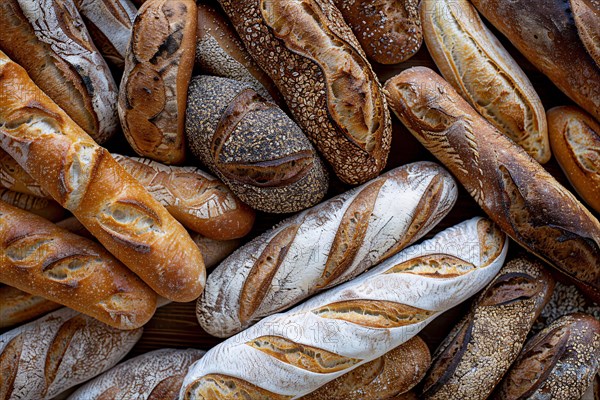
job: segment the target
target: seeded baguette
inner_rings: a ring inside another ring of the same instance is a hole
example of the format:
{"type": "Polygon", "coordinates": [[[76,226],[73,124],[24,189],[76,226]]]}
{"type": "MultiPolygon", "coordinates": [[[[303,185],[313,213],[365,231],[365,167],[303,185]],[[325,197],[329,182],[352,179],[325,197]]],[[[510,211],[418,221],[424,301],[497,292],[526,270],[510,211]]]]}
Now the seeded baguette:
{"type": "Polygon", "coordinates": [[[410,339],[442,312],[462,302],[487,285],[499,270],[506,255],[508,241],[503,233],[487,219],[475,218],[443,231],[432,239],[407,249],[352,281],[314,297],[287,312],[270,316],[243,332],[214,347],[200,360],[193,365],[184,381],[180,398],[186,400],[208,398],[230,399],[243,397],[252,398],[286,399],[299,398],[352,370],[379,357],[410,339]]]}
{"type": "Polygon", "coordinates": [[[349,280],[421,238],[448,213],[456,201],[457,189],[451,176],[435,163],[419,162],[395,169],[360,187],[352,190],[288,219],[238,250],[211,273],[205,290],[197,305],[197,315],[201,326],[211,335],[225,337],[241,331],[261,318],[285,309],[320,291],[349,280]]]}
{"type": "Polygon", "coordinates": [[[0,52],[0,92],[4,93],[4,101],[0,105],[0,146],[6,151],[60,204],[73,213],[92,234],[114,255],[160,295],[174,301],[191,301],[199,296],[205,283],[205,271],[201,253],[184,228],[130,175],[115,161],[105,149],[99,146],[32,82],[23,69],[0,52]],[[16,93],[10,89],[16,86],[22,87],[24,91],[16,93]]]}
{"type": "Polygon", "coordinates": [[[419,67],[406,70],[386,83],[390,103],[395,113],[417,139],[454,173],[456,177],[484,210],[504,231],[518,243],[545,260],[572,279],[593,298],[600,299],[600,223],[570,192],[561,185],[521,148],[512,142],[486,121],[441,77],[428,68],[419,67]]]}
{"type": "Polygon", "coordinates": [[[444,77],[473,108],[500,131],[526,150],[528,154],[541,164],[550,160],[551,155],[545,111],[540,99],[528,78],[516,62],[484,24],[476,10],[468,0],[422,0],[420,8],[425,40],[428,50],[444,77]]]}
{"type": "Polygon", "coordinates": [[[30,294],[9,286],[0,285],[0,304],[3,304],[0,308],[0,329],[4,329],[19,325],[62,307],[60,304],[47,300],[42,297],[30,294]]]}
{"type": "Polygon", "coordinates": [[[58,221],[64,218],[65,214],[65,210],[59,204],[52,200],[23,194],[5,189],[0,189],[0,201],[10,205],[37,215],[54,222],[58,221]]]}

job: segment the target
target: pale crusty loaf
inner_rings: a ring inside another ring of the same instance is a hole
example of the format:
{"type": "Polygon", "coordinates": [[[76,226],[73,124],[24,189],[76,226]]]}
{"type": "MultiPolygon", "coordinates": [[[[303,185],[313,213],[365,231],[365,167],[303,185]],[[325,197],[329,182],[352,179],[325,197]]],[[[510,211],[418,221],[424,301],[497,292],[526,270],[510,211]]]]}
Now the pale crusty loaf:
{"type": "Polygon", "coordinates": [[[204,287],[205,273],[202,256],[185,229],[132,177],[114,160],[106,150],[99,146],[32,82],[23,69],[0,52],[0,90],[3,94],[3,101],[0,105],[0,146],[6,151],[64,207],[71,211],[106,248],[159,294],[175,301],[189,301],[198,297],[204,287]],[[23,88],[18,93],[11,90],[16,86],[23,88]]]}
{"type": "Polygon", "coordinates": [[[578,32],[580,38],[590,55],[594,60],[597,66],[600,68],[600,0],[570,0],[571,7],[578,32]]]}
{"type": "Polygon", "coordinates": [[[498,275],[475,301],[469,313],[452,331],[435,352],[432,365],[424,381],[422,399],[486,400],[518,355],[534,322],[551,296],[554,285],[554,280],[541,263],[525,257],[519,257],[508,262],[498,275]]]}
{"type": "Polygon", "coordinates": [[[117,96],[117,87],[107,65],[94,45],[72,0],[5,0],[0,2],[0,23],[2,27],[0,38],[0,49],[26,69],[38,86],[51,98],[84,130],[100,144],[111,137],[118,127],[118,120],[116,104],[117,96]]]}
{"type": "Polygon", "coordinates": [[[380,85],[351,29],[346,25],[341,14],[330,0],[293,0],[289,1],[265,0],[220,0],[221,5],[230,18],[246,47],[257,63],[274,81],[291,111],[295,119],[323,156],[331,164],[338,178],[350,184],[359,184],[376,177],[385,166],[391,140],[391,123],[386,102],[380,85]]]}
{"type": "Polygon", "coordinates": [[[423,40],[423,35],[419,13],[419,6],[420,0],[334,0],[335,5],[342,13],[345,20],[351,28],[364,51],[371,60],[383,64],[395,64],[405,61],[413,56],[421,47],[423,40]]]}
{"type": "Polygon", "coordinates": [[[314,392],[302,397],[302,400],[326,400],[333,399],[356,400],[377,400],[394,398],[409,391],[424,377],[431,362],[430,350],[420,337],[416,336],[394,349],[373,361],[362,365],[319,388],[314,392]]]}
{"type": "Polygon", "coordinates": [[[200,360],[193,365],[184,381],[180,398],[186,400],[211,398],[252,398],[291,399],[305,395],[361,365],[367,363],[409,340],[439,314],[469,298],[489,283],[499,270],[506,255],[508,242],[504,234],[488,220],[475,218],[443,231],[430,240],[404,250],[372,270],[345,284],[314,297],[287,312],[270,316],[243,332],[214,347],[200,360]]]}
{"type": "Polygon", "coordinates": [[[454,181],[446,171],[434,163],[420,162],[395,169],[364,185],[345,193],[291,218],[244,246],[222,263],[210,276],[205,290],[197,305],[197,316],[202,327],[210,334],[221,337],[229,336],[242,330],[261,318],[287,308],[320,291],[349,280],[421,238],[447,214],[455,203],[457,191],[454,181]]]}
{"type": "Polygon", "coordinates": [[[194,60],[197,23],[195,0],[148,0],[139,10],[134,20],[130,43],[126,55],[125,68],[119,92],[118,110],[125,136],[132,147],[138,154],[167,164],[181,164],[185,159],[185,142],[184,131],[187,91],[193,68],[194,60]]]}
{"type": "Polygon", "coordinates": [[[24,194],[6,189],[0,189],[0,201],[42,217],[48,220],[55,222],[64,218],[65,214],[65,209],[60,206],[57,202],[44,198],[24,194]]]}
{"type": "Polygon", "coordinates": [[[156,308],[156,295],[152,290],[101,246],[94,242],[71,233],[58,227],[45,219],[24,211],[0,201],[0,282],[59,303],[91,316],[107,324],[120,329],[135,329],[145,324],[152,316],[156,308]]]}
{"type": "Polygon", "coordinates": [[[499,130],[526,150],[528,154],[541,163],[547,162],[551,156],[545,111],[540,99],[527,76],[496,38],[483,23],[476,10],[468,0],[422,0],[420,8],[425,40],[430,54],[444,77],[471,106],[499,130]]]}
{"type": "Polygon", "coordinates": [[[183,380],[190,366],[206,353],[201,350],[189,349],[185,350],[161,349],[144,354],[126,361],[118,365],[79,388],[76,392],[69,396],[67,400],[127,400],[131,399],[146,400],[177,400],[183,380]]]}
{"type": "Polygon", "coordinates": [[[600,299],[600,223],[572,194],[561,185],[521,148],[512,142],[486,121],[441,77],[428,68],[416,67],[405,71],[388,81],[386,85],[393,110],[418,140],[450,169],[489,216],[510,236],[520,244],[566,274],[596,299],[600,299]]]}
{"type": "Polygon", "coordinates": [[[0,285],[0,317],[0,328],[1,330],[18,325],[38,317],[62,307],[60,304],[50,301],[38,296],[32,295],[12,287],[3,285],[0,285]]]}
{"type": "Polygon", "coordinates": [[[0,398],[10,400],[43,400],[50,399],[70,388],[86,381],[109,369],[120,361],[141,337],[143,328],[132,330],[118,330],[66,307],[48,314],[44,317],[0,335],[0,398]]]}

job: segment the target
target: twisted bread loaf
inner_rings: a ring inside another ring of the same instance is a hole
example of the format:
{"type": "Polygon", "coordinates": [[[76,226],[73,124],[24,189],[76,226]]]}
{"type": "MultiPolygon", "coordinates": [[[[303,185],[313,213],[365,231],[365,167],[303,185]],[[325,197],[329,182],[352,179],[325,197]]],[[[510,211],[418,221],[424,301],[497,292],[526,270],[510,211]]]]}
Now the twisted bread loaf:
{"type": "Polygon", "coordinates": [[[193,365],[184,381],[180,398],[187,400],[214,398],[253,398],[286,399],[297,398],[314,390],[345,373],[382,355],[410,339],[442,312],[462,302],[483,288],[499,270],[506,255],[508,243],[504,234],[490,221],[480,218],[474,218],[442,232],[430,240],[406,249],[355,280],[314,297],[289,311],[266,318],[243,332],[214,347],[200,360],[193,365]]]}
{"type": "Polygon", "coordinates": [[[5,189],[0,189],[0,201],[42,217],[48,220],[55,222],[64,218],[65,210],[59,204],[52,200],[24,194],[5,189]]]}
{"type": "Polygon", "coordinates": [[[358,188],[352,190],[293,217],[238,250],[211,273],[204,294],[198,301],[197,314],[201,326],[212,335],[223,337],[239,332],[261,318],[285,309],[318,292],[346,281],[394,254],[422,237],[448,213],[456,201],[457,193],[454,181],[444,169],[431,162],[419,162],[395,169],[358,188]]]}

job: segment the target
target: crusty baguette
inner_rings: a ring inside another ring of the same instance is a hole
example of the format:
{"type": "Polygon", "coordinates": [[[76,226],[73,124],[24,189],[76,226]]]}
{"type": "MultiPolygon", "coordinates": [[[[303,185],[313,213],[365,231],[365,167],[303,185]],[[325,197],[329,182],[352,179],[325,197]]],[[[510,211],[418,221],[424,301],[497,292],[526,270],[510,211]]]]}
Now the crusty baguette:
{"type": "Polygon", "coordinates": [[[508,139],[484,119],[441,77],[428,68],[418,67],[404,71],[386,83],[391,106],[400,119],[420,142],[448,167],[489,216],[510,236],[521,245],[545,260],[574,280],[593,297],[600,300],[600,223],[572,194],[561,185],[521,148],[508,139]]]}
{"type": "Polygon", "coordinates": [[[287,312],[270,316],[243,332],[214,347],[200,360],[193,365],[184,381],[180,398],[187,400],[211,398],[248,398],[291,399],[305,395],[361,365],[369,362],[407,341],[441,313],[469,298],[489,283],[499,270],[506,256],[508,241],[503,233],[491,222],[482,218],[475,218],[443,231],[428,241],[404,250],[372,270],[345,284],[314,297],[287,312]]]}
{"type": "Polygon", "coordinates": [[[198,26],[195,61],[197,66],[203,74],[223,77],[247,83],[258,93],[265,98],[274,101],[278,104],[282,104],[281,95],[273,82],[265,72],[261,70],[246,49],[236,32],[222,12],[210,4],[198,4],[198,26]]]}
{"type": "Polygon", "coordinates": [[[419,6],[420,0],[334,0],[335,4],[342,13],[345,20],[351,28],[368,57],[373,61],[383,64],[395,64],[405,61],[413,56],[421,47],[423,40],[423,35],[419,13],[419,6]]]}
{"type": "Polygon", "coordinates": [[[420,8],[425,40],[430,54],[444,77],[470,105],[500,131],[526,150],[528,154],[541,163],[548,162],[551,156],[545,111],[540,99],[528,78],[516,62],[484,24],[473,5],[467,0],[422,0],[420,8]]]}
{"type": "Polygon", "coordinates": [[[45,198],[41,198],[12,191],[5,189],[0,189],[0,201],[4,202],[13,206],[37,215],[54,222],[58,221],[64,218],[65,214],[65,209],[56,202],[45,198]]]}
{"type": "Polygon", "coordinates": [[[229,79],[211,76],[200,76],[192,79],[189,89],[188,106],[186,120],[186,135],[191,151],[243,201],[255,209],[273,213],[298,212],[316,204],[325,196],[328,185],[327,173],[315,150],[300,128],[277,106],[259,96],[249,84],[229,79]]]}
{"type": "Polygon", "coordinates": [[[118,127],[117,105],[117,86],[106,63],[94,45],[72,0],[2,0],[0,4],[0,23],[2,30],[0,37],[0,49],[27,70],[34,82],[68,114],[76,123],[100,144],[111,137],[118,127]]]}
{"type": "Polygon", "coordinates": [[[590,55],[594,60],[597,66],[600,68],[600,0],[570,0],[571,7],[578,32],[580,38],[590,55]]]}
{"type": "Polygon", "coordinates": [[[291,111],[295,119],[323,156],[332,166],[337,176],[346,183],[359,184],[376,177],[385,166],[391,142],[391,123],[386,102],[380,85],[351,29],[346,25],[341,14],[330,0],[220,0],[221,5],[230,18],[246,47],[257,63],[274,81],[291,111]]]}
{"type": "Polygon", "coordinates": [[[477,299],[468,314],[452,331],[438,348],[434,355],[432,365],[424,381],[422,399],[486,400],[517,357],[534,322],[551,296],[554,285],[554,280],[541,263],[525,257],[518,257],[507,263],[497,276],[477,299]]]}
{"type": "Polygon", "coordinates": [[[70,388],[94,377],[110,368],[123,358],[141,337],[143,328],[132,330],[118,330],[66,307],[48,314],[44,317],[0,335],[0,400],[41,400],[50,399],[70,388]]]}
{"type": "Polygon", "coordinates": [[[557,87],[588,112],[600,121],[600,69],[588,54],[578,35],[569,1],[561,0],[472,0],[472,2],[488,21],[493,25],[535,66],[543,73],[548,76],[557,87]]]}
{"type": "Polygon", "coordinates": [[[0,285],[0,330],[15,326],[31,320],[62,307],[60,304],[47,300],[39,296],[32,295],[10,286],[0,285]]]}
{"type": "Polygon", "coordinates": [[[139,10],[134,20],[130,43],[126,54],[125,67],[119,93],[118,109],[124,133],[131,146],[139,155],[169,164],[181,164],[185,159],[185,140],[184,131],[187,91],[193,68],[195,51],[197,20],[197,8],[194,0],[148,0],[139,10]]]}
{"type": "Polygon", "coordinates": [[[526,343],[520,354],[496,392],[494,398],[500,400],[515,400],[524,398],[561,400],[580,399],[597,376],[600,365],[600,321],[588,315],[576,313],[561,318],[533,337],[526,343]]]}
{"type": "Polygon", "coordinates": [[[356,400],[371,400],[390,399],[409,391],[423,378],[431,362],[430,350],[420,337],[416,336],[394,349],[373,361],[362,365],[319,388],[314,392],[302,397],[302,400],[326,400],[333,399],[356,400]]]}
{"type": "Polygon", "coordinates": [[[0,186],[15,192],[17,192],[37,197],[47,198],[51,198],[35,180],[7,153],[0,148],[0,186]]]}
{"type": "Polygon", "coordinates": [[[204,355],[205,351],[193,349],[182,350],[168,349],[161,349],[147,353],[126,361],[118,365],[79,388],[76,392],[69,396],[67,400],[126,400],[130,399],[145,400],[177,400],[183,380],[190,366],[204,355]]]}
{"type": "Polygon", "coordinates": [[[287,308],[320,291],[349,280],[421,238],[447,214],[455,203],[457,192],[454,181],[444,169],[433,163],[419,162],[395,169],[368,183],[290,218],[238,250],[211,273],[203,296],[198,300],[197,315],[201,326],[210,334],[221,337],[229,336],[242,330],[261,318],[287,308]]]}
{"type": "Polygon", "coordinates": [[[0,105],[0,146],[12,156],[56,200],[75,215],[104,246],[159,294],[175,301],[189,301],[198,297],[204,287],[205,271],[200,252],[185,229],[132,177],[114,160],[106,150],[99,146],[32,82],[23,69],[0,52],[0,90],[3,94],[3,101],[0,105]],[[17,92],[11,89],[16,86],[23,89],[17,92]]]}
{"type": "Polygon", "coordinates": [[[95,44],[103,55],[106,60],[111,62],[115,66],[121,69],[123,68],[127,48],[130,40],[133,21],[137,12],[137,8],[132,4],[130,0],[74,0],[76,6],[82,17],[95,44]]]}
{"type": "Polygon", "coordinates": [[[574,106],[554,107],[547,112],[551,145],[556,159],[573,187],[586,202],[600,214],[600,123],[596,122],[589,114],[574,106]]]}

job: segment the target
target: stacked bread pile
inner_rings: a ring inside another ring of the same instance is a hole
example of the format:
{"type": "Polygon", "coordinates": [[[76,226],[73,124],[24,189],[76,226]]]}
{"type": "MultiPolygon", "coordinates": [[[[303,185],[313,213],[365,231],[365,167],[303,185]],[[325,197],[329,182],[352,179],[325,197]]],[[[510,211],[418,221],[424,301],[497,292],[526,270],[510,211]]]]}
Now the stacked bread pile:
{"type": "Polygon", "coordinates": [[[7,0],[0,3],[0,371],[0,399],[95,399],[452,399],[600,399],[600,81],[600,3],[595,0],[218,0],[7,0]],[[162,319],[190,315],[193,323],[159,330],[162,319]]]}

